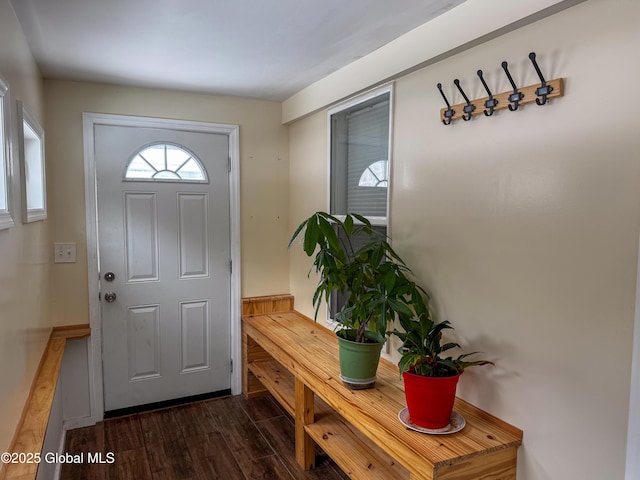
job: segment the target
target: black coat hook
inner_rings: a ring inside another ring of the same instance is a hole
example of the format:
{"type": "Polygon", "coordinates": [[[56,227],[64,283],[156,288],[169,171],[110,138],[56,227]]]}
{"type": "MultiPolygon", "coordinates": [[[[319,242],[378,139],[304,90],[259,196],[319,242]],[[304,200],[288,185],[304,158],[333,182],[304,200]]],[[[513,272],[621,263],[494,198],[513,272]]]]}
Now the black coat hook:
{"type": "Polygon", "coordinates": [[[476,108],[475,105],[471,104],[468,98],[465,94],[461,87],[458,79],[454,79],[454,83],[458,89],[465,100],[467,105],[463,109],[464,115],[462,117],[463,120],[466,121],[470,120],[473,112],[476,108]]]}
{"type": "Polygon", "coordinates": [[[519,102],[523,99],[524,95],[518,91],[517,86],[516,86],[508,69],[508,63],[504,60],[501,65],[508,79],[511,84],[513,89],[513,93],[509,95],[508,99],[510,103],[508,107],[510,111],[516,111],[519,106],[519,102]]]}
{"type": "Polygon", "coordinates": [[[488,100],[485,101],[484,106],[485,107],[484,114],[486,116],[490,116],[494,114],[494,109],[497,105],[499,103],[498,100],[494,99],[492,93],[486,83],[483,77],[483,71],[478,69],[477,73],[483,85],[489,96],[488,100]],[[487,111],[486,109],[490,109],[487,111]]]}
{"type": "Polygon", "coordinates": [[[547,84],[536,61],[536,55],[534,51],[529,54],[529,59],[530,59],[541,81],[541,86],[536,89],[536,95],[540,98],[536,98],[536,102],[538,105],[542,105],[546,104],[547,100],[547,96],[553,91],[553,87],[547,84]]]}
{"type": "Polygon", "coordinates": [[[450,124],[455,113],[455,110],[452,109],[442,89],[442,84],[438,82],[437,86],[447,106],[447,110],[444,113],[444,115],[445,119],[441,121],[445,125],[450,125],[450,124]]]}

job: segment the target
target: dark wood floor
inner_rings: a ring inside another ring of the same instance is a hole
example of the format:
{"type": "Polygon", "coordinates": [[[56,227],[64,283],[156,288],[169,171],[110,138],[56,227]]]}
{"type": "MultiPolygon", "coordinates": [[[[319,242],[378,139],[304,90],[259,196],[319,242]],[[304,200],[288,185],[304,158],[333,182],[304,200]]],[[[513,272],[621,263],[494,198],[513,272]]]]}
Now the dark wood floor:
{"type": "Polygon", "coordinates": [[[84,453],[84,464],[63,464],[61,479],[66,480],[174,480],[210,480],[285,479],[344,480],[348,478],[324,453],[318,450],[315,469],[305,472],[296,464],[294,449],[294,426],[291,419],[271,396],[247,400],[241,396],[231,396],[107,420],[95,426],[68,431],[66,439],[66,452],[74,455],[84,453]],[[102,453],[105,459],[107,452],[113,452],[116,461],[111,464],[87,464],[87,453],[102,453]]]}

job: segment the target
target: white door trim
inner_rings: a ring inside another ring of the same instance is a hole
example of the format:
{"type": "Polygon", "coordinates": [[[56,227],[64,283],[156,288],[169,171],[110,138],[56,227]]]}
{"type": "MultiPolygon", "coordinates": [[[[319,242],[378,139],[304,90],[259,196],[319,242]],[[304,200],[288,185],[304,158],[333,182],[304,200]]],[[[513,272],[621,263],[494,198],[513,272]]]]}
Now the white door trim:
{"type": "Polygon", "coordinates": [[[639,242],[637,271],[635,312],[633,336],[632,358],[631,371],[628,425],[627,442],[626,463],[625,476],[626,480],[634,480],[640,478],[640,457],[637,452],[640,451],[640,242],[639,242]]]}
{"type": "Polygon", "coordinates": [[[91,416],[94,422],[102,421],[104,416],[103,376],[102,369],[102,343],[100,305],[98,297],[99,282],[96,175],[94,149],[94,130],[96,125],[123,126],[151,128],[165,128],[184,131],[208,133],[226,134],[229,140],[230,172],[229,176],[230,190],[230,238],[231,256],[233,268],[231,274],[231,323],[230,327],[231,339],[230,352],[234,367],[231,376],[231,394],[239,394],[241,390],[241,341],[240,320],[241,316],[240,249],[240,185],[239,126],[233,125],[121,115],[90,113],[84,112],[83,117],[83,132],[85,179],[85,195],[87,250],[89,306],[91,333],[89,345],[89,366],[91,401],[91,416]]]}

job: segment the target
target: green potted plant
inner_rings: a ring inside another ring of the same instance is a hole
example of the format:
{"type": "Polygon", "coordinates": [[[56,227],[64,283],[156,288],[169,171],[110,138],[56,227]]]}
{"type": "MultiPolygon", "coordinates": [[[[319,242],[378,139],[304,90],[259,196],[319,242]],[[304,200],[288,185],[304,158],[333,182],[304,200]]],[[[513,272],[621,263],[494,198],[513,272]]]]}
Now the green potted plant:
{"type": "Polygon", "coordinates": [[[466,368],[487,364],[494,365],[492,361],[484,360],[468,361],[466,358],[479,352],[461,354],[455,358],[451,356],[443,357],[444,352],[460,347],[459,343],[449,342],[442,344],[442,331],[453,328],[449,321],[434,322],[429,311],[411,318],[404,316],[400,317],[400,323],[404,331],[394,329],[392,333],[401,339],[402,345],[398,350],[401,354],[399,369],[403,378],[409,418],[417,425],[429,429],[439,429],[447,426],[452,414],[458,380],[466,368]]]}
{"type": "Polygon", "coordinates": [[[316,212],[300,224],[289,242],[289,248],[301,236],[305,254],[315,258],[310,273],[315,269],[319,276],[319,281],[313,297],[316,317],[323,300],[328,302],[333,291],[346,295],[345,303],[333,317],[338,324],[337,333],[339,342],[341,377],[346,385],[354,389],[371,388],[374,384],[380,354],[388,326],[398,316],[405,318],[428,313],[423,291],[410,277],[410,270],[392,248],[384,235],[376,231],[365,217],[357,214],[347,214],[342,220],[324,212],[316,212]]]}

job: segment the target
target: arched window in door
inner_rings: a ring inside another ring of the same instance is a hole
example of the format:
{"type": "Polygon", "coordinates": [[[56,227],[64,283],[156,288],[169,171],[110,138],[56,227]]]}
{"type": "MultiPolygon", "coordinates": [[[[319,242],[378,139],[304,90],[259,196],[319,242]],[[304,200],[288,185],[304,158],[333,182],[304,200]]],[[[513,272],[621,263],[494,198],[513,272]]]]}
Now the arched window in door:
{"type": "Polygon", "coordinates": [[[206,171],[202,163],[195,154],[180,145],[169,143],[156,143],[145,146],[133,154],[127,166],[124,177],[125,181],[150,181],[171,182],[208,183],[206,171]]]}

